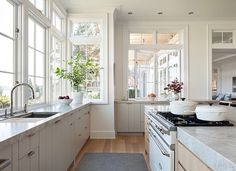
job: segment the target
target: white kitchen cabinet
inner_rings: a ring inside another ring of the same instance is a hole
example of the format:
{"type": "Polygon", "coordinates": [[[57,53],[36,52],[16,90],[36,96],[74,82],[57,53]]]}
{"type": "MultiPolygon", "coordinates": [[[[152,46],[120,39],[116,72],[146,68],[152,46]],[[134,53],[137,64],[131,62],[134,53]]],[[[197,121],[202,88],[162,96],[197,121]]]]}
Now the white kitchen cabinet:
{"type": "Polygon", "coordinates": [[[39,169],[39,160],[38,155],[39,157],[39,132],[35,132],[37,133],[31,133],[24,137],[18,142],[19,148],[19,161],[18,159],[19,167],[19,171],[38,171],[39,169]]]}
{"type": "Polygon", "coordinates": [[[181,143],[178,140],[177,148],[178,152],[177,150],[178,167],[178,171],[211,171],[211,169],[204,163],[198,158],[190,151],[181,143]]]}
{"type": "Polygon", "coordinates": [[[128,117],[128,112],[129,112],[128,108],[128,104],[124,103],[120,103],[122,104],[117,104],[117,115],[116,113],[117,117],[117,132],[129,132],[128,117]]]}
{"type": "Polygon", "coordinates": [[[132,103],[126,102],[128,103],[118,103],[116,104],[117,110],[116,117],[117,121],[116,126],[117,124],[117,132],[144,132],[144,113],[141,113],[141,104],[137,103],[132,103]]]}
{"type": "Polygon", "coordinates": [[[53,166],[52,163],[53,158],[52,154],[53,144],[52,145],[53,137],[53,126],[55,125],[49,125],[47,126],[41,130],[40,131],[40,140],[39,145],[40,147],[39,152],[40,156],[39,161],[39,170],[42,171],[52,171],[53,166]]]}
{"type": "Polygon", "coordinates": [[[66,165],[65,159],[66,149],[66,136],[64,120],[62,119],[57,119],[53,124],[53,128],[52,149],[52,159],[53,171],[63,171],[67,170],[66,165]]]}
{"type": "Polygon", "coordinates": [[[38,171],[39,169],[39,151],[38,153],[39,148],[36,148],[32,150],[27,154],[21,158],[19,160],[19,171],[38,171]]]}
{"type": "MultiPolygon", "coordinates": [[[[11,160],[12,163],[12,154],[11,156],[12,149],[11,145],[10,145],[5,147],[1,149],[0,150],[0,159],[7,159],[11,160]]],[[[11,171],[12,167],[12,164],[11,164],[7,166],[2,170],[0,171],[11,171]]]]}

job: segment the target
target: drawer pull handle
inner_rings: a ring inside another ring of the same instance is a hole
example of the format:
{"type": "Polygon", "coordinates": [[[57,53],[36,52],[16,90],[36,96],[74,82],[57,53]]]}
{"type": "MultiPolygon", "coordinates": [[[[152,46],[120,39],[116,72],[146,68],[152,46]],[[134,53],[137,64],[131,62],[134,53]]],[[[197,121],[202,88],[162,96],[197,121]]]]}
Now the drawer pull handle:
{"type": "Polygon", "coordinates": [[[62,120],[58,120],[54,122],[56,124],[60,122],[62,120]]]}
{"type": "Polygon", "coordinates": [[[34,136],[36,134],[34,133],[28,135],[29,138],[34,136]]]}
{"type": "Polygon", "coordinates": [[[78,136],[81,136],[81,134],[78,134],[78,136]]]}
{"type": "Polygon", "coordinates": [[[70,123],[70,126],[74,125],[72,124],[74,123],[70,123]]]}
{"type": "Polygon", "coordinates": [[[82,117],[78,117],[78,120],[82,119],[80,118],[82,117]]]}
{"type": "Polygon", "coordinates": [[[83,128],[87,129],[89,127],[86,126],[83,128]]]}
{"type": "Polygon", "coordinates": [[[27,157],[30,157],[34,155],[36,153],[34,151],[30,151],[27,155],[29,156],[27,157]]]}
{"type": "Polygon", "coordinates": [[[74,113],[71,113],[70,116],[74,115],[74,113]]]}

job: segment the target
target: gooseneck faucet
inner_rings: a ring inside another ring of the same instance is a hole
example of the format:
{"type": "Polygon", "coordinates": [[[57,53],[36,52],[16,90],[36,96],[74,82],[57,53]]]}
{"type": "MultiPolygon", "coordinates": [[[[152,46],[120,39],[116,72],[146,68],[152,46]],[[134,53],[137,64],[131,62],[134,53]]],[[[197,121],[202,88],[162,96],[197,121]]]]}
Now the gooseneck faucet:
{"type": "Polygon", "coordinates": [[[16,88],[20,86],[26,86],[30,88],[32,92],[32,97],[34,100],[35,96],[35,95],[33,87],[27,83],[20,83],[16,84],[12,89],[11,92],[11,99],[10,112],[10,116],[13,116],[13,93],[16,88]]]}

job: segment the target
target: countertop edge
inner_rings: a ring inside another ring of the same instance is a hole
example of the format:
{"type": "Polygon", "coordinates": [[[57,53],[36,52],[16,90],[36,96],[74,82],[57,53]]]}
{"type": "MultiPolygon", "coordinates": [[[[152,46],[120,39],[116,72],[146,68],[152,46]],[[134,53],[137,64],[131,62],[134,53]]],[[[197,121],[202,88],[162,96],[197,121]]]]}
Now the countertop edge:
{"type": "Polygon", "coordinates": [[[184,145],[194,154],[201,160],[209,167],[215,171],[220,171],[224,170],[231,171],[235,171],[236,169],[236,164],[225,157],[199,140],[188,133],[179,127],[177,129],[177,139],[184,145]]]}
{"type": "MultiPolygon", "coordinates": [[[[62,119],[66,117],[72,112],[74,112],[78,110],[82,109],[91,104],[91,102],[86,103],[72,106],[72,109],[65,111],[60,112],[54,116],[51,116],[53,117],[43,119],[35,123],[35,126],[32,127],[24,130],[24,131],[18,133],[10,137],[5,139],[0,142],[0,149],[4,148],[5,146],[13,144],[19,140],[20,140],[24,137],[30,134],[35,133],[40,130],[44,128],[48,125],[49,125],[56,121],[54,120],[62,119]]],[[[48,105],[48,106],[40,108],[31,111],[51,111],[44,109],[50,107],[55,106],[56,105],[48,105]]]]}

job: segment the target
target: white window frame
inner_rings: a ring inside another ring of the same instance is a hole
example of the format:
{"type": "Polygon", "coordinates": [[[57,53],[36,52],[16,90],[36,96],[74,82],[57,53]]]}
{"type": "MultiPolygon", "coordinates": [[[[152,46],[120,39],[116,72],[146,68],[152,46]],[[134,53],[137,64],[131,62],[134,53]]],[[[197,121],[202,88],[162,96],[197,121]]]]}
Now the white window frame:
{"type": "Polygon", "coordinates": [[[147,24],[145,25],[144,23],[144,27],[140,27],[140,25],[135,24],[131,24],[129,25],[125,25],[124,28],[123,35],[124,43],[123,47],[124,51],[124,58],[123,60],[125,61],[123,67],[123,96],[122,94],[123,99],[129,99],[128,88],[128,51],[134,49],[143,49],[156,50],[154,49],[161,50],[183,50],[182,52],[181,61],[180,66],[181,64],[180,73],[180,81],[183,81],[185,86],[184,85],[183,93],[185,97],[188,97],[188,73],[186,72],[188,69],[188,58],[187,54],[188,54],[187,48],[188,40],[188,27],[185,25],[161,25],[163,24],[151,26],[147,24]],[[180,37],[182,44],[162,44],[164,45],[157,44],[157,34],[158,32],[162,33],[175,32],[179,33],[183,36],[180,37]],[[153,33],[153,44],[142,44],[138,45],[134,44],[130,44],[129,37],[130,32],[131,33],[153,33]]]}
{"type": "MultiPolygon", "coordinates": [[[[107,14],[79,14],[70,14],[68,17],[68,34],[67,32],[68,40],[68,56],[71,56],[72,52],[72,44],[73,42],[77,44],[83,44],[89,43],[89,40],[84,39],[82,43],[81,42],[79,36],[71,36],[72,30],[72,22],[96,22],[96,21],[101,23],[101,41],[95,38],[93,42],[94,43],[96,43],[96,40],[100,45],[101,43],[100,50],[100,55],[101,53],[100,60],[100,67],[103,71],[102,70],[103,75],[101,75],[100,80],[100,89],[101,97],[104,97],[100,99],[89,99],[92,103],[97,104],[108,104],[108,18],[107,14]]],[[[70,89],[72,93],[72,88],[70,88],[70,89]]]]}

